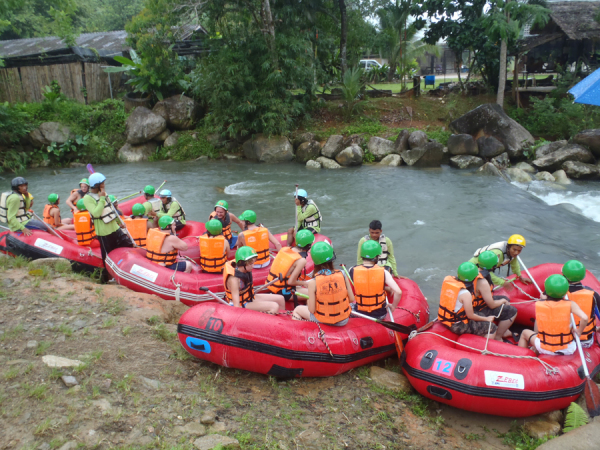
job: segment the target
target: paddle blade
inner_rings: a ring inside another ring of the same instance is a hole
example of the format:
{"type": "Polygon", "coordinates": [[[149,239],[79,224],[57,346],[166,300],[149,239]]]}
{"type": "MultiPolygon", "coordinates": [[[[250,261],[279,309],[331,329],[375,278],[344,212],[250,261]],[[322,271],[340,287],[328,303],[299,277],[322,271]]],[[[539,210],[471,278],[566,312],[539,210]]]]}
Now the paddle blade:
{"type": "Polygon", "coordinates": [[[398,358],[400,358],[403,351],[404,347],[402,340],[399,334],[398,333],[394,333],[395,339],[395,343],[398,356],[398,358]]]}
{"type": "Polygon", "coordinates": [[[416,325],[412,324],[410,326],[406,326],[401,324],[391,322],[382,320],[377,320],[377,324],[378,323],[392,330],[400,333],[407,334],[407,335],[416,330],[416,325]]]}
{"type": "Polygon", "coordinates": [[[95,172],[93,168],[92,164],[87,164],[86,169],[87,167],[87,169],[90,174],[94,174],[95,172]]]}
{"type": "Polygon", "coordinates": [[[584,394],[585,396],[586,406],[590,416],[592,418],[600,415],[600,392],[597,385],[589,378],[586,379],[584,394]]]}

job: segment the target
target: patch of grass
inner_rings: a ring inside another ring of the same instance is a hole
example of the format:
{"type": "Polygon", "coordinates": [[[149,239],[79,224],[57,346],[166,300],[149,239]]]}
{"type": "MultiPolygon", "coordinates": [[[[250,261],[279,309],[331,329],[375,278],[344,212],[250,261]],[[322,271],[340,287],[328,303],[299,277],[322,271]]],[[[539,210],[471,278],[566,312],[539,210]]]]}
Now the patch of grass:
{"type": "Polygon", "coordinates": [[[533,450],[553,437],[547,437],[540,439],[530,437],[525,431],[523,427],[517,424],[517,421],[513,421],[508,433],[501,433],[497,432],[497,436],[502,439],[504,444],[520,450],[533,450]]]}
{"type": "Polygon", "coordinates": [[[184,361],[193,359],[192,355],[191,355],[178,343],[176,343],[176,345],[174,349],[174,353],[170,357],[179,361],[184,361]]]}
{"type": "Polygon", "coordinates": [[[11,340],[16,338],[19,337],[24,330],[24,328],[22,324],[18,324],[18,325],[3,332],[2,336],[0,336],[0,342],[3,342],[11,340]]]}
{"type": "Polygon", "coordinates": [[[16,268],[21,268],[25,267],[29,264],[30,260],[22,256],[17,256],[10,262],[12,262],[11,267],[16,268]]]}
{"type": "Polygon", "coordinates": [[[44,421],[37,425],[37,426],[34,431],[35,436],[36,435],[42,435],[48,431],[52,426],[51,419],[47,417],[44,421]]]}
{"type": "Polygon", "coordinates": [[[115,387],[120,391],[125,392],[127,393],[131,391],[131,387],[134,379],[134,375],[130,374],[125,374],[127,375],[124,375],[123,379],[115,383],[115,387]]]}
{"type": "Polygon", "coordinates": [[[106,312],[114,316],[121,314],[125,310],[125,306],[122,300],[118,298],[109,298],[108,300],[104,301],[100,311],[106,312]]]}
{"type": "Polygon", "coordinates": [[[163,322],[160,316],[156,315],[154,315],[146,320],[148,324],[153,326],[158,324],[163,322]]]}
{"type": "Polygon", "coordinates": [[[122,334],[123,336],[127,336],[131,333],[132,329],[132,327],[130,326],[124,326],[122,330],[122,334]]]}
{"type": "Polygon", "coordinates": [[[57,368],[52,368],[48,376],[49,379],[55,381],[62,377],[64,374],[62,371],[57,368]]]}
{"type": "Polygon", "coordinates": [[[19,375],[19,371],[17,367],[13,367],[7,371],[3,373],[3,377],[5,381],[9,381],[15,378],[19,375]]]}
{"type": "Polygon", "coordinates": [[[113,317],[106,319],[103,321],[102,328],[109,328],[113,327],[116,323],[116,319],[113,317]]]}
{"type": "Polygon", "coordinates": [[[32,386],[28,384],[24,384],[23,387],[25,391],[27,396],[37,398],[35,399],[41,400],[45,398],[48,388],[47,384],[37,384],[32,386]]]}
{"type": "Polygon", "coordinates": [[[478,434],[474,433],[470,433],[465,435],[465,439],[471,441],[475,441],[484,439],[485,436],[483,435],[478,434]]]}
{"type": "Polygon", "coordinates": [[[64,324],[61,324],[57,327],[55,327],[55,331],[58,331],[62,333],[67,337],[69,337],[72,335],[73,331],[69,326],[63,323],[64,324]]]}
{"type": "Polygon", "coordinates": [[[205,129],[199,129],[192,131],[188,131],[178,132],[179,136],[175,145],[171,147],[158,147],[156,153],[150,156],[151,161],[163,160],[169,158],[178,161],[182,161],[195,159],[201,156],[207,156],[214,159],[220,156],[221,151],[215,148],[207,138],[209,132],[205,129]]]}
{"type": "Polygon", "coordinates": [[[154,327],[153,334],[154,337],[165,342],[167,342],[175,338],[176,337],[176,333],[169,331],[165,325],[166,324],[160,324],[154,327]]]}
{"type": "Polygon", "coordinates": [[[71,265],[69,261],[57,261],[54,265],[54,271],[61,274],[66,273],[68,273],[72,271],[72,269],[71,265]]]}

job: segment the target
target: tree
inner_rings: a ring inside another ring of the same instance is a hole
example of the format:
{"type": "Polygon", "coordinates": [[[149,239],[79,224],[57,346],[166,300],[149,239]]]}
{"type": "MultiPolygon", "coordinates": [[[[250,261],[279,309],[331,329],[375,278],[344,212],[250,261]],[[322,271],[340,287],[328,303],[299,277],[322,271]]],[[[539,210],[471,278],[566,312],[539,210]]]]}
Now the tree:
{"type": "Polygon", "coordinates": [[[342,78],[344,77],[347,67],[347,10],[345,0],[338,0],[339,4],[340,14],[341,19],[340,40],[340,50],[341,70],[342,78]]]}
{"type": "Polygon", "coordinates": [[[402,64],[403,58],[403,53],[412,36],[408,37],[410,32],[413,36],[417,30],[416,27],[409,31],[410,24],[409,19],[412,8],[411,4],[412,0],[394,0],[394,2],[386,5],[377,11],[383,33],[387,36],[386,43],[389,65],[389,69],[387,81],[392,81],[399,63],[402,64]]]}

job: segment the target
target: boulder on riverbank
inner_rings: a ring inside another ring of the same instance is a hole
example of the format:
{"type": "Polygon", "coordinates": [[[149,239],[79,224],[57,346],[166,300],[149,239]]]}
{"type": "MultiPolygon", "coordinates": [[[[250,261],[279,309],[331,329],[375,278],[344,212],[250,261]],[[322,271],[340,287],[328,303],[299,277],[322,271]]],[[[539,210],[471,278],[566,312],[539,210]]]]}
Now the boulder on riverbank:
{"type": "Polygon", "coordinates": [[[404,151],[409,149],[408,142],[411,132],[405,129],[401,130],[397,137],[395,141],[395,148],[394,153],[399,154],[400,154],[404,151]]]}
{"type": "Polygon", "coordinates": [[[294,158],[293,147],[287,137],[283,136],[273,136],[268,138],[262,134],[258,134],[252,138],[243,143],[243,151],[246,158],[250,160],[261,162],[286,162],[290,161],[294,158]]]}
{"type": "Polygon", "coordinates": [[[512,182],[513,181],[514,181],[522,183],[528,183],[532,181],[532,177],[526,172],[520,169],[516,168],[508,168],[510,169],[506,169],[506,173],[512,182]]]}
{"type": "Polygon", "coordinates": [[[501,155],[499,154],[505,153],[505,148],[503,144],[499,140],[492,136],[482,136],[481,138],[477,139],[477,143],[479,151],[479,156],[483,158],[491,158],[501,155]]]}
{"type": "Polygon", "coordinates": [[[161,116],[156,114],[144,107],[137,107],[127,119],[126,124],[127,143],[134,145],[142,144],[156,137],[167,129],[167,124],[165,119],[161,116]]]}
{"type": "Polygon", "coordinates": [[[422,167],[440,167],[446,156],[443,145],[435,141],[426,143],[423,147],[404,151],[401,155],[404,162],[409,166],[422,167]]]}
{"type": "Polygon", "coordinates": [[[362,149],[358,145],[354,144],[346,148],[339,153],[338,154],[335,159],[341,166],[357,166],[362,164],[364,153],[362,149]]]}
{"type": "Polygon", "coordinates": [[[321,156],[316,159],[316,162],[320,163],[323,169],[341,169],[342,167],[334,160],[321,156]]]}
{"type": "Polygon", "coordinates": [[[32,146],[36,148],[40,148],[51,145],[54,142],[58,144],[64,144],[67,140],[76,138],[75,136],[71,131],[69,127],[58,122],[44,122],[36,129],[30,132],[28,136],[32,146]]]}
{"type": "Polygon", "coordinates": [[[408,145],[410,149],[415,149],[424,147],[428,143],[428,138],[425,132],[418,130],[417,131],[413,131],[410,135],[408,139],[408,145]]]}
{"type": "Polygon", "coordinates": [[[452,134],[448,139],[447,145],[450,155],[457,156],[464,155],[468,155],[477,156],[479,152],[478,144],[471,135],[467,134],[452,134]]]}
{"type": "Polygon", "coordinates": [[[201,107],[196,101],[184,95],[176,95],[158,102],[154,107],[152,112],[164,118],[169,128],[176,130],[186,130],[193,129],[201,115],[201,107]]]}
{"type": "Polygon", "coordinates": [[[600,158],[600,129],[587,129],[589,130],[584,130],[577,134],[573,138],[573,142],[577,144],[582,145],[588,148],[595,156],[600,158]]]}
{"type": "Polygon", "coordinates": [[[304,163],[315,158],[319,156],[321,152],[321,144],[316,141],[307,141],[299,145],[296,151],[296,162],[304,163]]]}
{"type": "Polygon", "coordinates": [[[486,162],[483,159],[476,156],[470,155],[458,155],[450,158],[450,166],[460,169],[468,169],[480,167],[486,162]]]}
{"type": "Polygon", "coordinates": [[[375,161],[380,161],[388,155],[396,152],[395,145],[393,141],[389,140],[379,137],[374,136],[369,139],[367,146],[368,150],[375,156],[375,161]]]}
{"type": "Polygon", "coordinates": [[[400,155],[394,154],[390,154],[382,159],[380,163],[382,165],[386,165],[396,167],[401,165],[402,163],[402,159],[400,155]]]}
{"type": "Polygon", "coordinates": [[[561,140],[554,142],[549,142],[542,145],[535,150],[535,157],[540,158],[561,149],[569,143],[565,140],[561,140]]]}
{"type": "Polygon", "coordinates": [[[331,135],[327,140],[321,151],[321,155],[327,158],[332,159],[336,157],[338,153],[344,149],[343,145],[344,137],[341,135],[331,135]]]}
{"type": "Polygon", "coordinates": [[[127,143],[119,150],[118,154],[119,158],[125,162],[130,162],[128,163],[136,162],[147,161],[151,155],[155,152],[158,146],[158,143],[152,140],[151,140],[140,145],[134,145],[127,143]]]}
{"type": "Polygon", "coordinates": [[[568,161],[562,164],[562,168],[566,174],[570,178],[579,179],[594,180],[600,178],[600,167],[596,165],[592,164],[588,164],[580,162],[574,161],[568,161]]]}
{"type": "Polygon", "coordinates": [[[591,152],[583,146],[575,144],[570,144],[562,148],[535,160],[531,163],[539,170],[552,171],[559,170],[566,161],[572,161],[584,163],[590,163],[594,162],[594,158],[591,152]]]}

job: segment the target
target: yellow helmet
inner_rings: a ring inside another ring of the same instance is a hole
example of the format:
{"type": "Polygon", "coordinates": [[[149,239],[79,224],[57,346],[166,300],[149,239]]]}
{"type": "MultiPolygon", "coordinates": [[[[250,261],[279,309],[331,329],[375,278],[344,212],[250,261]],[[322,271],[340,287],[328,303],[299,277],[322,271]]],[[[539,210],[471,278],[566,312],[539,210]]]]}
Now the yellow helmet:
{"type": "Polygon", "coordinates": [[[510,236],[507,242],[508,245],[518,245],[522,247],[526,247],[526,242],[525,238],[521,235],[517,234],[513,234],[515,235],[510,236]]]}

